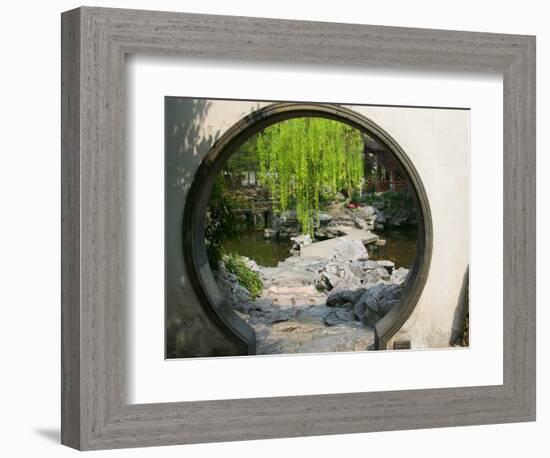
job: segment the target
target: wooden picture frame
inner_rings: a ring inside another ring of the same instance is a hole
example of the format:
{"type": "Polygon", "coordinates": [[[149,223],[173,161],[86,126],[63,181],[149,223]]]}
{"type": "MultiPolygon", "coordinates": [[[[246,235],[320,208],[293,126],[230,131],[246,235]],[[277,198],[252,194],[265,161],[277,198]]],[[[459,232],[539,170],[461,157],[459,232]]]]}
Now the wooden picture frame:
{"type": "Polygon", "coordinates": [[[526,36],[327,23],[83,7],[62,14],[62,443],[81,450],[272,438],[527,421],[535,420],[535,37],[526,36]],[[504,300],[503,385],[487,386],[153,404],[127,404],[125,389],[125,275],[126,271],[125,214],[125,55],[130,53],[167,54],[296,63],[363,65],[501,73],[504,83],[504,300]]]}

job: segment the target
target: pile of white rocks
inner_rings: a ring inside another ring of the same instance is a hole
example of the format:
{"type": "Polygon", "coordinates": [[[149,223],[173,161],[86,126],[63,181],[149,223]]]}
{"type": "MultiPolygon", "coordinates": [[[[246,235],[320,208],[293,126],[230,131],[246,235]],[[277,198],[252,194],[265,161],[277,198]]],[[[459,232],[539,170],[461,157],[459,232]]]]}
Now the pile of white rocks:
{"type": "MultiPolygon", "coordinates": [[[[247,261],[249,267],[260,275],[264,286],[263,299],[268,299],[279,307],[288,309],[292,307],[325,304],[329,307],[353,310],[355,314],[353,319],[357,319],[370,326],[386,314],[397,301],[402,291],[402,287],[410,270],[403,268],[396,269],[393,262],[385,260],[376,261],[368,259],[368,254],[362,242],[355,240],[339,240],[333,258],[329,260],[320,258],[292,256],[279,263],[277,267],[267,267],[259,266],[252,260],[247,261]]],[[[252,301],[247,299],[242,287],[237,285],[232,288],[232,301],[237,309],[244,311],[255,307],[247,303],[252,301]]],[[[235,283],[234,278],[229,278],[230,283],[235,283]]]]}
{"type": "Polygon", "coordinates": [[[371,261],[361,241],[344,239],[338,243],[333,259],[312,258],[292,256],[279,263],[277,267],[265,267],[257,265],[253,260],[246,260],[249,268],[260,275],[264,288],[260,298],[251,298],[247,290],[238,284],[235,276],[224,271],[223,265],[215,275],[224,296],[229,297],[235,311],[256,330],[257,354],[318,352],[331,351],[362,351],[374,348],[374,337],[373,326],[400,300],[409,271],[404,268],[396,269],[392,261],[371,261]]]}
{"type": "MultiPolygon", "coordinates": [[[[337,203],[328,209],[328,212],[319,212],[316,217],[316,221],[314,231],[314,240],[324,240],[341,236],[345,234],[338,228],[344,226],[357,228],[363,230],[374,230],[376,227],[376,222],[378,215],[377,209],[371,206],[365,206],[352,209],[343,207],[343,203],[337,203]]],[[[301,226],[297,219],[295,210],[293,210],[283,212],[279,215],[273,215],[272,220],[272,227],[264,229],[264,238],[273,238],[278,237],[284,239],[301,237],[301,226]]]]}

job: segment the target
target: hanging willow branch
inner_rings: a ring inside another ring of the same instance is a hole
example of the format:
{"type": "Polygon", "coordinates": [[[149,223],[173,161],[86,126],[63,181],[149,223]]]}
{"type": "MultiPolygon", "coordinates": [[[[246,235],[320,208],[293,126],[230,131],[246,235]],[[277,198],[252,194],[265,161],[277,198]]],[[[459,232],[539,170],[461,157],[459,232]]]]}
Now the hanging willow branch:
{"type": "Polygon", "coordinates": [[[297,217],[304,233],[312,233],[317,222],[321,200],[333,197],[336,192],[344,191],[349,195],[360,190],[363,182],[363,155],[364,145],[361,132],[341,122],[320,118],[295,118],[272,125],[258,135],[257,143],[260,171],[259,176],[261,183],[269,189],[276,206],[275,210],[280,213],[295,207],[297,217]]]}

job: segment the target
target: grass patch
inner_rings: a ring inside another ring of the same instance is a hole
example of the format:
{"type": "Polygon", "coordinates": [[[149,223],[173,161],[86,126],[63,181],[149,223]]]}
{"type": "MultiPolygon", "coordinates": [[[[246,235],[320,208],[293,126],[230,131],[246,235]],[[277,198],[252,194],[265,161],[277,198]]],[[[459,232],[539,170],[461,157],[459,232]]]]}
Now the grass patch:
{"type": "Polygon", "coordinates": [[[263,289],[263,284],[260,276],[249,268],[244,259],[244,258],[236,254],[224,254],[222,259],[228,272],[235,275],[238,283],[249,291],[250,295],[254,298],[258,297],[261,293],[263,289]]]}

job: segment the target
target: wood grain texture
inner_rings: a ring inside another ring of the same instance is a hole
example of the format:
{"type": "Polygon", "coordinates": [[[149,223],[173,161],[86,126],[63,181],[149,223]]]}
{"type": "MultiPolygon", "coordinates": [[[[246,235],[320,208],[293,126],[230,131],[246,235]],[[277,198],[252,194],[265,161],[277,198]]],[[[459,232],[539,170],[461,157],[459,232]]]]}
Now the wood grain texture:
{"type": "Polygon", "coordinates": [[[62,442],[76,448],[80,445],[80,329],[80,254],[79,250],[80,230],[79,199],[80,166],[79,162],[80,141],[79,137],[80,129],[80,15],[78,10],[65,13],[62,23],[61,38],[61,87],[62,91],[61,110],[62,121],[61,142],[61,216],[62,296],[61,354],[62,358],[61,391],[62,413],[61,434],[62,442]]]}
{"type": "Polygon", "coordinates": [[[524,421],[535,419],[535,37],[525,36],[249,18],[94,8],[85,7],[62,15],[62,188],[62,353],[63,443],[79,449],[95,449],[298,436],[524,421]],[[502,72],[504,83],[504,385],[495,386],[218,401],[159,404],[128,405],[125,395],[126,240],[126,181],[124,57],[128,53],[174,54],[184,56],[301,64],[369,65],[429,69],[502,72]]]}

